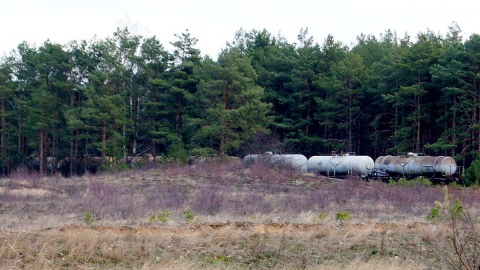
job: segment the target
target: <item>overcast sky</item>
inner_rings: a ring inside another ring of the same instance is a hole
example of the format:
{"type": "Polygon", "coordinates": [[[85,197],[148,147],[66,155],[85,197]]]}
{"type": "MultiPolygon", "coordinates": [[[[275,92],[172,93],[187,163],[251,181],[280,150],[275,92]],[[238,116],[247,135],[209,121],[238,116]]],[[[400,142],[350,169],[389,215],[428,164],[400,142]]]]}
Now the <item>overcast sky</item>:
{"type": "Polygon", "coordinates": [[[170,43],[176,40],[174,34],[179,34],[188,29],[192,36],[199,39],[197,46],[203,53],[215,58],[228,41],[232,41],[235,33],[242,28],[248,31],[253,29],[260,30],[265,29],[275,36],[279,33],[291,43],[295,42],[301,28],[308,28],[308,33],[321,45],[329,34],[346,45],[351,45],[361,33],[374,35],[378,37],[388,29],[396,32],[398,37],[403,37],[406,32],[412,37],[429,29],[442,35],[446,34],[450,25],[455,21],[460,26],[464,38],[468,38],[472,33],[480,33],[480,1],[468,0],[447,1],[443,0],[404,0],[400,1],[376,0],[184,0],[138,0],[134,1],[120,0],[0,0],[0,56],[11,51],[23,41],[39,46],[48,39],[53,42],[63,44],[73,40],[90,40],[95,36],[102,38],[109,36],[118,28],[127,26],[136,34],[148,37],[155,36],[167,49],[171,50],[170,43]]]}

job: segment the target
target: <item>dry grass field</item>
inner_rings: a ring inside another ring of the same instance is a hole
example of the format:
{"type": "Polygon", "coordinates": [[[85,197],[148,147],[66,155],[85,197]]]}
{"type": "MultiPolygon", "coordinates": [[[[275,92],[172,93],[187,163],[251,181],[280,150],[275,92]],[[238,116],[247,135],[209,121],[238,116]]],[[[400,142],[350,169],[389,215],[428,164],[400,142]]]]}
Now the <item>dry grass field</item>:
{"type": "MultiPolygon", "coordinates": [[[[445,220],[425,221],[437,201],[444,201],[443,187],[437,186],[401,186],[372,181],[366,182],[356,178],[336,180],[258,165],[245,170],[240,164],[229,163],[190,166],[165,164],[117,172],[112,172],[68,178],[57,176],[43,177],[39,175],[19,172],[0,180],[0,269],[356,269],[466,269],[478,262],[462,263],[461,256],[479,260],[474,253],[480,250],[474,245],[456,246],[454,240],[473,239],[477,240],[475,219],[470,223],[473,227],[460,227],[466,223],[453,223],[445,220]]],[[[459,199],[470,217],[476,217],[480,206],[479,190],[450,187],[449,192],[454,199],[459,199]]]]}

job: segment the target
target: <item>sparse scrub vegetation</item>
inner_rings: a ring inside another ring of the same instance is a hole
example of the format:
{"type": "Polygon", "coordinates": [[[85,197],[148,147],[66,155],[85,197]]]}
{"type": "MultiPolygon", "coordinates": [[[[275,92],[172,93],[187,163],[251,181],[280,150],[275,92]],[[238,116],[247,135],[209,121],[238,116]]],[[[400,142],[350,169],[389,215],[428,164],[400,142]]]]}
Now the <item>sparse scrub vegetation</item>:
{"type": "Polygon", "coordinates": [[[88,225],[89,225],[93,223],[95,219],[93,215],[92,211],[87,211],[86,215],[85,213],[84,222],[88,225]]]}
{"type": "Polygon", "coordinates": [[[166,223],[170,217],[171,214],[170,211],[166,210],[163,210],[159,216],[157,216],[157,220],[163,223],[166,223]]]}
{"type": "Polygon", "coordinates": [[[324,221],[328,216],[328,214],[323,212],[322,212],[317,215],[319,216],[317,216],[320,221],[324,221]]]}
{"type": "Polygon", "coordinates": [[[166,223],[169,219],[171,214],[170,211],[166,210],[163,210],[159,215],[151,214],[148,220],[151,222],[155,222],[160,221],[162,223],[166,223]]]}
{"type": "Polygon", "coordinates": [[[425,177],[421,176],[420,176],[413,179],[408,179],[404,177],[401,178],[395,181],[396,180],[389,180],[389,184],[393,185],[408,186],[414,186],[418,185],[427,186],[432,186],[432,181],[425,177]]]}
{"type": "Polygon", "coordinates": [[[184,218],[187,223],[193,221],[195,217],[195,216],[192,210],[188,209],[187,209],[182,212],[184,218]]]}
{"type": "Polygon", "coordinates": [[[335,220],[339,222],[344,222],[352,220],[353,218],[349,212],[345,211],[341,211],[335,214],[335,220]]]}
{"type": "Polygon", "coordinates": [[[455,199],[452,203],[452,196],[447,187],[445,187],[443,201],[435,201],[435,205],[425,219],[431,222],[437,227],[443,228],[447,235],[442,235],[448,241],[438,241],[438,235],[434,235],[439,231],[434,229],[430,230],[432,234],[431,237],[433,244],[437,249],[437,255],[450,265],[451,269],[466,270],[476,270],[480,268],[480,237],[478,220],[472,217],[472,213],[467,211],[459,199],[455,199]]]}
{"type": "MultiPolygon", "coordinates": [[[[416,263],[406,265],[413,270],[420,266],[448,269],[446,261],[438,259],[434,243],[436,238],[430,236],[425,217],[431,211],[435,201],[445,201],[439,186],[412,185],[390,185],[375,181],[365,182],[355,177],[333,180],[292,171],[265,167],[244,169],[232,164],[220,164],[216,166],[213,162],[208,168],[183,166],[178,164],[162,164],[156,168],[143,171],[124,171],[118,174],[106,173],[79,178],[65,179],[43,178],[35,184],[20,178],[1,179],[0,184],[0,258],[3,268],[31,268],[36,265],[42,268],[66,268],[76,265],[105,268],[134,268],[155,269],[188,263],[189,268],[208,268],[265,269],[274,267],[280,269],[329,267],[333,269],[348,268],[354,260],[368,265],[391,264],[393,258],[405,256],[416,263]],[[177,230],[192,235],[192,239],[173,232],[177,230]],[[23,243],[31,241],[35,244],[28,246],[23,243]],[[30,254],[27,260],[22,254],[30,254]],[[127,253],[127,247],[133,250],[127,253]]],[[[480,201],[478,190],[465,188],[450,188],[449,194],[460,201],[463,207],[477,214],[480,201]]],[[[437,214],[431,213],[434,223],[446,221],[443,202],[437,214]]],[[[448,234],[448,227],[442,227],[437,233],[448,234]]]]}

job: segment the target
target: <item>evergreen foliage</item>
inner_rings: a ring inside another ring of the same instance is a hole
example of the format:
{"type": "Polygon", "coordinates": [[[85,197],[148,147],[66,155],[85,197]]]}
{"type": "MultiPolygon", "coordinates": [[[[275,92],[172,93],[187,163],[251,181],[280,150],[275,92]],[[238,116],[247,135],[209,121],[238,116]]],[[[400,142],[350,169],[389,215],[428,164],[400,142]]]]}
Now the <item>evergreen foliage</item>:
{"type": "Polygon", "coordinates": [[[464,178],[465,176],[465,185],[467,186],[476,185],[480,185],[480,159],[478,156],[472,163],[465,171],[464,178]]]}
{"type": "MultiPolygon", "coordinates": [[[[459,26],[453,23],[445,37],[429,31],[418,33],[413,40],[407,35],[400,39],[389,30],[378,37],[363,34],[349,47],[329,36],[320,45],[302,28],[296,42],[291,43],[281,36],[274,36],[266,30],[239,30],[215,60],[208,56],[202,57],[195,38],[187,31],[177,35],[171,53],[154,37],[135,36],[127,29],[117,29],[109,38],[77,41],[62,45],[47,40],[38,47],[23,42],[9,55],[0,60],[0,168],[2,176],[22,166],[47,174],[60,170],[64,175],[80,174],[98,165],[98,157],[105,164],[119,164],[144,155],[169,157],[177,161],[185,161],[186,157],[198,153],[221,156],[249,154],[263,137],[274,138],[276,151],[314,155],[329,154],[333,151],[353,152],[374,157],[401,152],[421,152],[432,155],[450,155],[467,168],[480,152],[480,84],[477,77],[480,67],[480,35],[474,34],[463,40],[459,26]]],[[[467,172],[470,181],[475,181],[475,162],[467,172]]]]}

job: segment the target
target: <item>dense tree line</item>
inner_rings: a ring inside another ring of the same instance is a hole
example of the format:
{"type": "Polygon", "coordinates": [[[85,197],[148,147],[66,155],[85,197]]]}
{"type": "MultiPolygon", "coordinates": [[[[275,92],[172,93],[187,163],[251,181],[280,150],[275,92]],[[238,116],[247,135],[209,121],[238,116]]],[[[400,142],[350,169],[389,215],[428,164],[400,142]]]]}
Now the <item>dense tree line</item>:
{"type": "Polygon", "coordinates": [[[172,51],[167,51],[156,37],[145,37],[131,34],[128,29],[117,29],[110,38],[75,41],[62,45],[47,40],[39,47],[23,42],[10,54],[0,59],[0,96],[1,100],[0,155],[1,170],[4,175],[21,166],[34,166],[43,173],[56,169],[61,162],[67,160],[69,173],[78,173],[80,169],[88,167],[89,157],[99,157],[105,162],[113,157],[115,162],[146,154],[183,160],[189,155],[238,155],[269,150],[310,155],[328,154],[333,150],[373,156],[413,151],[436,155],[452,155],[461,165],[468,166],[480,150],[480,35],[474,34],[464,40],[458,25],[452,24],[445,36],[430,31],[420,32],[414,39],[407,35],[399,39],[394,32],[388,31],[378,37],[363,34],[349,47],[329,36],[320,44],[316,43],[305,28],[300,31],[297,41],[292,43],[281,36],[274,36],[266,30],[238,31],[215,60],[208,56],[202,57],[195,38],[188,32],[176,35],[172,51]]]}

